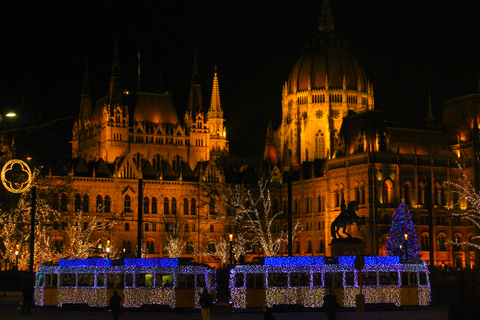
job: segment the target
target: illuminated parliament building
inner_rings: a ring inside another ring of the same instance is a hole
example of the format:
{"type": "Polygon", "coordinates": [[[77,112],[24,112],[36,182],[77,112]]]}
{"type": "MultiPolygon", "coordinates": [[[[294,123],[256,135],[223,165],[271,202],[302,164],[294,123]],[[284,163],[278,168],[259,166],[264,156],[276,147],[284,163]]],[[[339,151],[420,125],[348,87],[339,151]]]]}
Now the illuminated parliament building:
{"type": "MultiPolygon", "coordinates": [[[[467,163],[474,149],[468,129],[455,124],[455,117],[447,115],[462,107],[467,112],[480,97],[478,93],[446,101],[442,129],[435,127],[430,104],[425,106],[426,124],[424,130],[389,127],[381,111],[375,109],[374,86],[353,54],[335,32],[334,21],[328,2],[324,1],[316,36],[294,64],[282,89],[281,124],[276,128],[269,124],[265,140],[265,150],[259,166],[251,169],[257,179],[264,178],[271,182],[273,212],[287,211],[287,176],[292,178],[292,211],[294,219],[301,222],[303,229],[293,240],[293,255],[331,256],[331,223],[340,214],[342,200],[359,202],[358,215],[364,219],[366,225],[349,227],[349,233],[365,242],[367,255],[386,255],[385,248],[394,212],[403,201],[409,208],[417,228],[421,258],[438,267],[463,268],[475,265],[475,251],[444,244],[447,239],[467,240],[476,233],[475,227],[462,220],[451,218],[451,213],[466,209],[467,204],[458,200],[445,182],[457,179],[461,174],[456,161],[467,163]]],[[[205,186],[212,183],[247,183],[241,176],[246,166],[239,165],[230,158],[226,123],[236,121],[224,118],[220,95],[221,74],[214,73],[209,106],[202,97],[196,62],[194,66],[187,111],[181,115],[168,92],[138,92],[127,94],[122,90],[119,57],[115,50],[108,94],[95,101],[91,97],[87,71],[85,76],[78,118],[73,126],[71,175],[76,191],[73,199],[66,199],[70,208],[93,213],[99,209],[116,213],[120,222],[109,236],[111,246],[128,256],[134,256],[140,234],[150,257],[168,257],[165,247],[166,234],[179,224],[186,243],[182,256],[220,267],[219,259],[207,256],[196,257],[193,248],[212,249],[208,239],[227,238],[234,230],[233,226],[210,219],[216,209],[205,186]],[[139,209],[142,213],[141,228],[138,228],[139,209]]],[[[286,231],[287,222],[284,213],[272,228],[274,232],[286,231]]],[[[253,247],[244,257],[247,262],[262,254],[261,249],[253,247]]],[[[55,174],[49,174],[51,179],[63,179],[55,174]]]]}

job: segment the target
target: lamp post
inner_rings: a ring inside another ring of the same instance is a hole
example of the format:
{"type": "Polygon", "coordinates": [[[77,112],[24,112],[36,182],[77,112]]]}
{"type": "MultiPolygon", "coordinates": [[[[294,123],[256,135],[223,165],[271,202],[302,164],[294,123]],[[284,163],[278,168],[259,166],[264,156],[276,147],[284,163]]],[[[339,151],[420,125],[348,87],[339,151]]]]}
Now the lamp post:
{"type": "Polygon", "coordinates": [[[229,234],[230,250],[230,264],[233,264],[234,263],[233,250],[233,234],[229,234]]]}
{"type": "Polygon", "coordinates": [[[16,257],[16,269],[18,272],[18,255],[19,253],[18,248],[18,244],[17,246],[17,250],[14,252],[16,257]]]}
{"type": "Polygon", "coordinates": [[[408,234],[406,233],[404,234],[405,242],[405,260],[409,261],[408,260],[408,234]]]}

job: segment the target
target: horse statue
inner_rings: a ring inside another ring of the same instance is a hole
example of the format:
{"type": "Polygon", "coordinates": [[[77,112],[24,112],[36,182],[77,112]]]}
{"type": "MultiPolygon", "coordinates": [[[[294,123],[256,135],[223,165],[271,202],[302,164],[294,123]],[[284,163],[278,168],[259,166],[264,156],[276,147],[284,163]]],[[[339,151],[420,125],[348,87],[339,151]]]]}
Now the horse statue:
{"type": "Polygon", "coordinates": [[[343,198],[341,206],[341,213],[337,217],[331,224],[331,234],[333,239],[337,239],[337,234],[339,238],[343,238],[338,231],[343,228],[343,232],[350,238],[353,237],[348,233],[346,231],[347,226],[351,225],[355,223],[358,228],[360,224],[363,224],[361,218],[356,214],[356,210],[358,210],[358,201],[350,201],[347,208],[345,205],[345,201],[343,198]]]}

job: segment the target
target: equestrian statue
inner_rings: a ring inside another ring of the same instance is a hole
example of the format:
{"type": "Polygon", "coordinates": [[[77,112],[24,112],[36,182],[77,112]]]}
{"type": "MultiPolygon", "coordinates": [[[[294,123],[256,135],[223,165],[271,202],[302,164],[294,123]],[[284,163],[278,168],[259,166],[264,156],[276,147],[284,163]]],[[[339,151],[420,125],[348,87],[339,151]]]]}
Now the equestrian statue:
{"type": "Polygon", "coordinates": [[[343,228],[343,233],[347,235],[349,239],[353,237],[348,233],[346,231],[347,226],[352,225],[355,223],[358,227],[363,224],[363,219],[356,214],[356,210],[358,210],[358,201],[350,201],[347,208],[344,199],[342,199],[341,208],[341,212],[331,224],[331,235],[333,239],[337,239],[337,234],[339,238],[343,238],[338,231],[343,228]]]}

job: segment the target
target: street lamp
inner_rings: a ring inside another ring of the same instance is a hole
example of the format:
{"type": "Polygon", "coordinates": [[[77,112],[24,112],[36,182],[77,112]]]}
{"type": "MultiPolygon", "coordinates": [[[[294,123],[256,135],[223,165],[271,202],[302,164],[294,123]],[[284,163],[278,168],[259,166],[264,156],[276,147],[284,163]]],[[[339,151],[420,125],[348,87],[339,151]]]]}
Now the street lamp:
{"type": "Polygon", "coordinates": [[[18,272],[18,255],[19,253],[18,248],[18,244],[17,246],[17,250],[14,252],[16,257],[16,269],[18,272]]]}
{"type": "Polygon", "coordinates": [[[408,260],[408,234],[406,233],[404,234],[405,242],[405,260],[408,260]]]}
{"type": "Polygon", "coordinates": [[[233,264],[233,234],[229,234],[230,251],[230,264],[233,264]]]}
{"type": "Polygon", "coordinates": [[[110,249],[110,240],[107,240],[107,248],[106,246],[107,259],[109,259],[110,249]]]}

